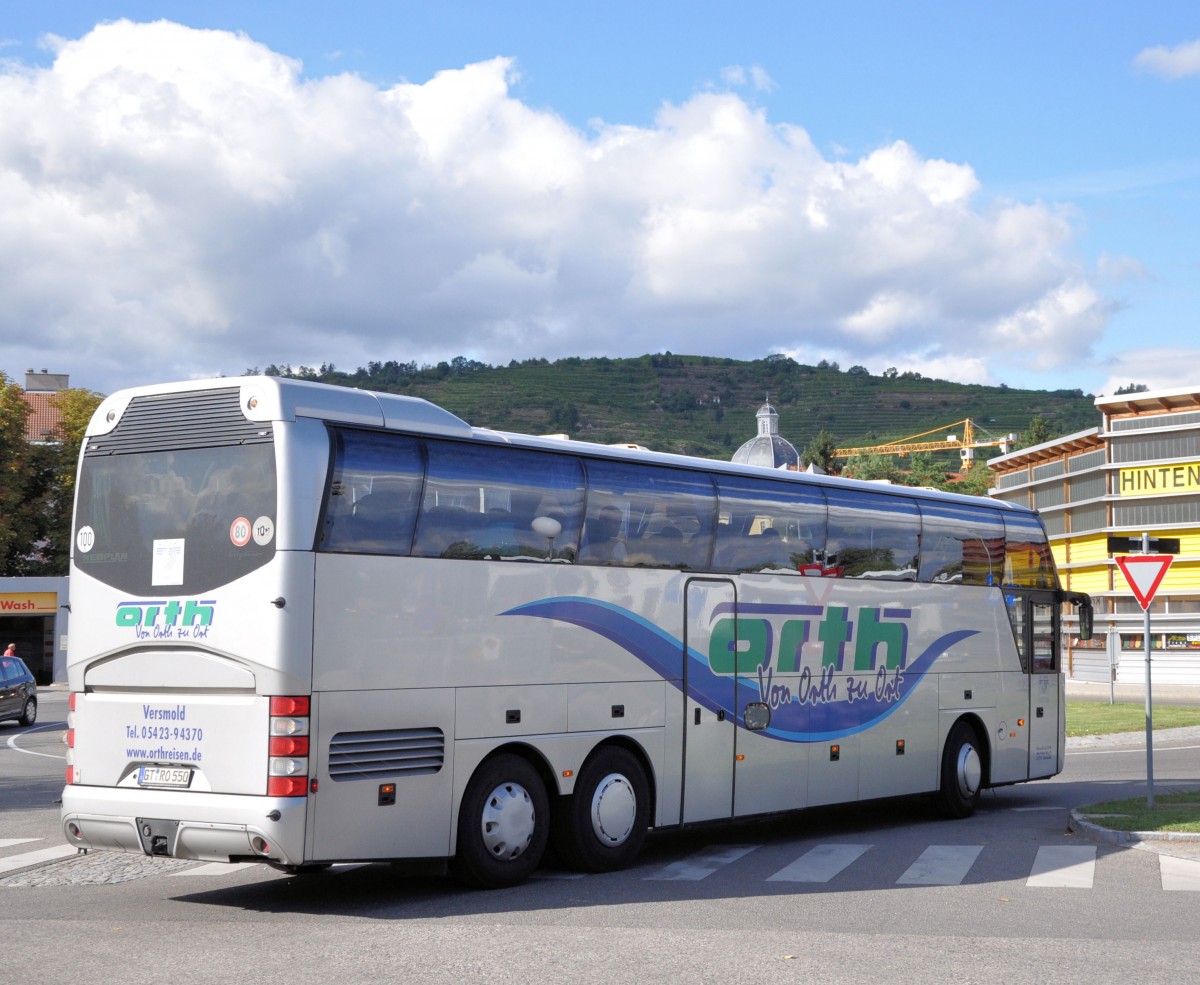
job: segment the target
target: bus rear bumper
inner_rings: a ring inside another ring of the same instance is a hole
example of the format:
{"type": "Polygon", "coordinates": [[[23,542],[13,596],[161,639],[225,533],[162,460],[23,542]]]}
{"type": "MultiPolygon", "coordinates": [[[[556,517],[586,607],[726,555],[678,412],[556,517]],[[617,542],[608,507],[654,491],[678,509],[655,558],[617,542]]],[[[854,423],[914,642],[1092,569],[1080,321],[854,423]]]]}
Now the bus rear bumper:
{"type": "Polygon", "coordinates": [[[147,799],[146,791],[67,785],[63,792],[61,822],[66,842],[78,848],[90,850],[102,849],[202,861],[243,861],[256,858],[285,865],[302,864],[307,800],[303,798],[277,798],[155,791],[152,799],[147,799]]]}

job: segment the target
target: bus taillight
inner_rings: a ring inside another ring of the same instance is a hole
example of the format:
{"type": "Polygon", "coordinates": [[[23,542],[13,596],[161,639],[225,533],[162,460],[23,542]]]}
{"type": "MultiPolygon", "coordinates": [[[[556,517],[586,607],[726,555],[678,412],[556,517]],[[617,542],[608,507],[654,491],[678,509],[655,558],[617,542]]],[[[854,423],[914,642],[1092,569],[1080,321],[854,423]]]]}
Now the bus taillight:
{"type": "Polygon", "coordinates": [[[308,787],[309,725],[310,701],[309,696],[271,696],[270,701],[267,795],[277,797],[302,797],[307,795],[308,787]]]}
{"type": "Polygon", "coordinates": [[[75,717],[77,693],[72,691],[68,695],[67,731],[65,737],[66,747],[66,760],[65,781],[68,786],[75,783],[77,778],[74,763],[75,729],[75,717]]]}

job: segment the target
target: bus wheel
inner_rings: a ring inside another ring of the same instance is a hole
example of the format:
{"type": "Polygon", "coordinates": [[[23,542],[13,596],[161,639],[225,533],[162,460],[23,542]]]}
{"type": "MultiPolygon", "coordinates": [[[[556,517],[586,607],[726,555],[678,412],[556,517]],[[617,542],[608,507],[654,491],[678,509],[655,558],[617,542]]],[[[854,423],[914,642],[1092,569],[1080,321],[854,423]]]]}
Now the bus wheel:
{"type": "Polygon", "coordinates": [[[649,785],[640,762],[633,753],[619,747],[608,747],[598,752],[585,766],[576,782],[573,796],[564,800],[555,824],[555,847],[565,862],[573,867],[594,872],[614,871],[629,866],[640,851],[648,829],[650,810],[649,785]]]}
{"type": "Polygon", "coordinates": [[[37,716],[37,702],[35,698],[29,697],[25,704],[22,715],[19,720],[20,724],[26,726],[32,725],[36,722],[37,716]]]}
{"type": "Polygon", "coordinates": [[[459,873],[466,882],[485,888],[497,888],[515,885],[525,880],[540,862],[548,840],[549,804],[547,792],[536,770],[525,759],[505,753],[485,763],[471,779],[464,795],[459,815],[457,860],[459,873]]]}
{"type": "Polygon", "coordinates": [[[982,758],[977,747],[978,740],[975,731],[965,722],[959,721],[951,730],[944,749],[941,768],[940,786],[937,797],[938,808],[945,817],[959,819],[968,817],[974,812],[981,795],[983,772],[982,758]]]}

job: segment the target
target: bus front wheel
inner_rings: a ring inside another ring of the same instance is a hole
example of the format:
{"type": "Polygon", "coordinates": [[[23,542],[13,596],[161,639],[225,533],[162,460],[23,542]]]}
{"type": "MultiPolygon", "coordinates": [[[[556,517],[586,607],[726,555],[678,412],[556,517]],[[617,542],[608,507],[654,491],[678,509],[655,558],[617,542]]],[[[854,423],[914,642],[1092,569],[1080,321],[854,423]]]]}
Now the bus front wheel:
{"type": "Polygon", "coordinates": [[[630,865],[641,849],[647,833],[650,811],[649,783],[637,757],[626,749],[609,747],[600,751],[585,765],[576,782],[573,795],[562,803],[556,818],[554,837],[556,849],[563,861],[575,868],[595,872],[615,871],[630,865]]]}
{"type": "Polygon", "coordinates": [[[951,730],[943,752],[939,789],[937,801],[940,812],[947,818],[962,819],[972,815],[980,799],[983,782],[983,762],[975,730],[964,721],[958,721],[951,730]]]}
{"type": "Polygon", "coordinates": [[[470,781],[463,798],[459,816],[457,858],[459,874],[465,881],[483,888],[497,888],[515,885],[525,880],[540,862],[548,840],[549,822],[549,799],[541,779],[534,767],[517,755],[503,754],[483,764],[470,781]]]}

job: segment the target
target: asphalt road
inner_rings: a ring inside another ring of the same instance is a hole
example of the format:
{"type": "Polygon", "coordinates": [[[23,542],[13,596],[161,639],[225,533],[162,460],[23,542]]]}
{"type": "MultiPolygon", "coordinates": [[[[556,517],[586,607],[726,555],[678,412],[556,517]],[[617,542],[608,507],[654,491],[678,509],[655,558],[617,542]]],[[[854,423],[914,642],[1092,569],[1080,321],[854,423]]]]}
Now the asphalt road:
{"type": "MultiPolygon", "coordinates": [[[[1133,738],[1072,750],[1060,778],[989,792],[975,817],[957,823],[938,820],[922,798],[812,811],[782,819],[652,836],[636,866],[622,873],[586,876],[548,869],[517,890],[469,892],[450,879],[411,877],[386,865],[337,868],[320,876],[292,877],[258,866],[210,866],[104,853],[0,873],[0,927],[21,946],[19,979],[71,983],[349,982],[805,982],[956,982],[1037,981],[1105,983],[1200,981],[1200,863],[1181,848],[1171,854],[1091,843],[1067,832],[1068,809],[1090,801],[1145,792],[1145,752],[1133,738]]],[[[57,827],[65,698],[46,691],[38,731],[0,725],[0,864],[61,844],[57,827]]],[[[1200,786],[1200,741],[1191,734],[1159,735],[1155,742],[1156,790],[1200,786]]]]}

